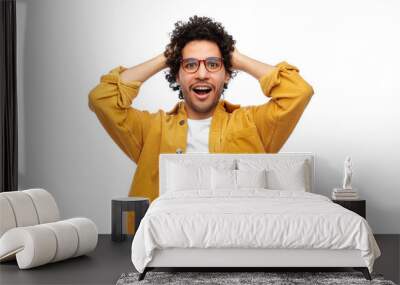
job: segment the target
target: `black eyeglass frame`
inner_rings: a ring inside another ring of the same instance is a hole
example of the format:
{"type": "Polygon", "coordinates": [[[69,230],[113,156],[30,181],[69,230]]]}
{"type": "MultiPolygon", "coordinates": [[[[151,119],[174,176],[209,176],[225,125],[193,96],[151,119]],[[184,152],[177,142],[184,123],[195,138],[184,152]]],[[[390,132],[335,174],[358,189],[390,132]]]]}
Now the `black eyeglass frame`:
{"type": "Polygon", "coordinates": [[[217,72],[221,70],[223,65],[224,65],[224,61],[223,58],[219,57],[208,57],[208,58],[201,60],[194,58],[190,58],[180,59],[180,63],[183,70],[188,73],[193,74],[191,73],[196,73],[200,67],[202,61],[207,71],[212,73],[217,72]],[[221,64],[218,70],[216,70],[210,71],[207,66],[206,61],[213,59],[213,60],[217,59],[219,60],[221,64]],[[198,62],[197,69],[194,71],[187,71],[184,67],[183,65],[184,61],[188,61],[186,60],[191,60],[196,61],[197,64],[198,62]]]}

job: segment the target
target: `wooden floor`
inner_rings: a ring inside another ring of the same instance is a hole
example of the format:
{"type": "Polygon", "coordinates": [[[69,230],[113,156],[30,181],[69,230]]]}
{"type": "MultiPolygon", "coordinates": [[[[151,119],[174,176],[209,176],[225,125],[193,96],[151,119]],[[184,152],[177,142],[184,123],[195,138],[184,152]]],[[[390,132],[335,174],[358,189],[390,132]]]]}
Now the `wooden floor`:
{"type": "MultiPolygon", "coordinates": [[[[123,242],[119,243],[111,241],[110,235],[99,235],[99,240],[96,250],[87,255],[26,270],[19,270],[16,261],[8,262],[0,264],[0,285],[17,284],[115,284],[121,274],[125,272],[135,271],[130,258],[131,245],[132,239],[130,238],[123,242]]],[[[393,281],[398,284],[400,277],[400,235],[377,235],[375,236],[383,255],[375,261],[374,272],[380,273],[384,274],[385,278],[393,281]]]]}

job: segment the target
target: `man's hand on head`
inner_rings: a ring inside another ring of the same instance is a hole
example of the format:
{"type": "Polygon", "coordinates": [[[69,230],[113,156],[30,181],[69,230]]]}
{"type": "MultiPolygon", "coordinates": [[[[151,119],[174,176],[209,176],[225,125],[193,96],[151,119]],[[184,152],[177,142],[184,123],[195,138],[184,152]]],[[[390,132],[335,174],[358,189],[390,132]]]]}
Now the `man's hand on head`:
{"type": "Polygon", "coordinates": [[[143,82],[147,80],[147,79],[168,66],[166,64],[166,59],[163,53],[162,53],[142,63],[128,69],[127,69],[121,73],[121,80],[124,82],[138,81],[143,82]]]}
{"type": "Polygon", "coordinates": [[[232,67],[233,69],[243,71],[251,75],[257,79],[258,80],[265,74],[272,71],[277,68],[272,65],[267,64],[251,58],[239,52],[236,47],[233,49],[235,50],[231,52],[231,59],[232,67]]]}
{"type": "Polygon", "coordinates": [[[231,58],[232,68],[236,70],[241,70],[240,63],[240,59],[241,55],[237,48],[235,47],[233,52],[231,54],[231,58]]]}

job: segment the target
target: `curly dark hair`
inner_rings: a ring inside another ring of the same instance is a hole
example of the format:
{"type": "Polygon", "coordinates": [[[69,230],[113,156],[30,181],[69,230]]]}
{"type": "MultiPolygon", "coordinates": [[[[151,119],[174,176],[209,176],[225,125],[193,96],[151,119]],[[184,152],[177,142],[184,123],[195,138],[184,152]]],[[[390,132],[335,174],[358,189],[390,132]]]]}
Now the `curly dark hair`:
{"type": "MultiPolygon", "coordinates": [[[[180,66],[180,61],[182,57],[182,51],[186,44],[194,40],[208,40],[216,43],[218,46],[222,55],[224,65],[226,70],[232,79],[236,74],[238,72],[232,69],[231,58],[231,53],[234,49],[235,41],[232,36],[227,33],[221,23],[215,21],[208,17],[200,17],[195,15],[190,17],[188,22],[186,23],[179,21],[174,24],[175,28],[170,35],[170,42],[166,47],[164,54],[166,58],[166,63],[169,69],[166,73],[165,77],[169,83],[169,87],[173,89],[174,91],[179,90],[179,99],[183,99],[183,95],[179,85],[176,81],[176,75],[178,74],[180,66]]],[[[225,83],[222,93],[229,87],[225,83]]]]}

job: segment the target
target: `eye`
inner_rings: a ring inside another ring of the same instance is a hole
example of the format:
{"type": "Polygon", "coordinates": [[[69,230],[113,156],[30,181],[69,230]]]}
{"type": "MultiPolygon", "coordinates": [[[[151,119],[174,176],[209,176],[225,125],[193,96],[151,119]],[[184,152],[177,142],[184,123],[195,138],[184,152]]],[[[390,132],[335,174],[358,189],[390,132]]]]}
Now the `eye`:
{"type": "Polygon", "coordinates": [[[190,62],[186,64],[186,68],[192,69],[197,67],[195,66],[198,65],[194,62],[190,62]]]}
{"type": "Polygon", "coordinates": [[[193,70],[197,69],[198,64],[196,60],[191,59],[187,59],[183,61],[183,68],[187,70],[193,70]]]}
{"type": "Polygon", "coordinates": [[[209,60],[207,64],[209,68],[214,69],[216,69],[220,67],[220,65],[219,61],[215,60],[209,60]]]}

